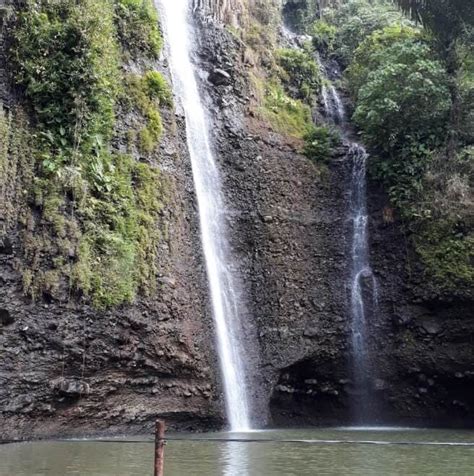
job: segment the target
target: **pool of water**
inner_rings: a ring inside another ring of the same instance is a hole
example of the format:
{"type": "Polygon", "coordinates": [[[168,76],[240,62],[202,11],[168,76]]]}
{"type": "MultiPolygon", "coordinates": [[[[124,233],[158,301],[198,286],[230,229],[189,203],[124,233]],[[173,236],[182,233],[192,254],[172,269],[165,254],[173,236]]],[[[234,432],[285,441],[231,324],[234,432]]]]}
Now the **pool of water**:
{"type": "MultiPolygon", "coordinates": [[[[383,428],[342,428],[338,429],[294,430],[269,430],[242,434],[210,433],[199,435],[170,435],[165,451],[165,476],[310,476],[318,475],[399,476],[426,475],[433,476],[474,475],[474,431],[426,430],[383,428]]],[[[146,438],[130,439],[124,438],[104,441],[56,441],[23,443],[0,446],[0,476],[148,476],[153,474],[153,443],[146,438]]]]}

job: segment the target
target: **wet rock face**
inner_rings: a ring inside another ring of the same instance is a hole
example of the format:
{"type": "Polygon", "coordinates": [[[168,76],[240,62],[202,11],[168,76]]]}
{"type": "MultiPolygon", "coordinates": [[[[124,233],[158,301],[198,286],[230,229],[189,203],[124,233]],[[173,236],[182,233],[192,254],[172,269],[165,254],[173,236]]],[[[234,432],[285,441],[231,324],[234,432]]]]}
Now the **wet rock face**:
{"type": "MultiPolygon", "coordinates": [[[[191,429],[208,428],[222,423],[222,408],[216,384],[216,370],[212,326],[207,306],[207,292],[194,201],[187,162],[184,157],[175,162],[174,198],[167,211],[170,241],[162,242],[159,265],[163,275],[158,284],[156,295],[139,299],[136,303],[105,312],[93,309],[86,304],[71,299],[31,302],[23,296],[20,275],[15,270],[14,255],[0,258],[0,438],[125,433],[141,433],[151,431],[155,418],[165,417],[170,427],[191,429]]],[[[19,236],[12,230],[15,242],[21,243],[19,236]]]]}
{"type": "MultiPolygon", "coordinates": [[[[70,295],[66,285],[57,295],[32,302],[24,296],[18,265],[23,253],[22,224],[16,224],[6,229],[4,217],[0,216],[0,348],[0,438],[31,438],[45,436],[81,436],[90,434],[141,433],[151,431],[157,417],[165,418],[170,428],[193,429],[208,428],[222,424],[222,406],[214,346],[214,338],[208,302],[207,284],[201,248],[197,211],[190,162],[187,156],[184,121],[165,109],[162,114],[166,131],[153,158],[162,170],[161,175],[167,180],[168,198],[161,218],[165,229],[157,229],[159,253],[156,293],[148,297],[141,297],[132,305],[126,305],[107,311],[94,310],[86,301],[70,295]]],[[[127,144],[117,144],[118,149],[125,150],[127,144]]],[[[127,123],[119,123],[117,127],[127,128],[127,123]]]]}
{"type": "Polygon", "coordinates": [[[0,325],[2,326],[6,326],[10,325],[14,322],[14,318],[11,314],[7,309],[0,309],[0,325]]]}
{"type": "MultiPolygon", "coordinates": [[[[299,154],[301,143],[273,133],[265,124],[250,116],[245,69],[240,62],[242,57],[238,44],[224,30],[207,25],[202,29],[201,66],[210,76],[201,84],[214,116],[214,141],[224,178],[227,197],[227,222],[231,231],[232,243],[244,285],[244,295],[248,306],[247,325],[254,329],[255,347],[259,352],[258,378],[254,388],[256,413],[279,422],[279,409],[270,408],[270,399],[276,386],[285,384],[280,376],[288,369],[304,361],[304,369],[315,368],[325,361],[329,368],[341,369],[341,379],[345,373],[348,325],[345,314],[348,295],[347,283],[349,270],[346,258],[350,223],[346,219],[346,181],[350,178],[349,169],[341,157],[337,157],[328,169],[321,169],[299,154]],[[212,78],[212,71],[225,68],[232,73],[232,83],[216,85],[212,78]]],[[[342,405],[327,406],[329,418],[342,405]]]]}
{"type": "MultiPolygon", "coordinates": [[[[260,379],[254,395],[258,407],[271,410],[267,415],[274,424],[349,424],[354,416],[350,324],[350,270],[351,224],[349,220],[349,189],[351,166],[344,158],[344,150],[339,151],[327,170],[318,168],[298,153],[299,144],[275,134],[249,114],[249,94],[245,80],[246,70],[240,59],[245,57],[238,44],[220,28],[206,24],[201,33],[200,63],[209,80],[201,83],[214,117],[214,138],[228,197],[228,225],[232,229],[233,245],[244,281],[248,308],[247,319],[258,337],[260,379]],[[218,85],[213,78],[215,68],[232,72],[229,81],[218,85]]],[[[381,423],[473,425],[474,394],[472,387],[474,321],[469,313],[473,303],[427,301],[422,294],[423,277],[417,269],[417,259],[409,251],[396,214],[391,210],[386,196],[376,183],[369,183],[368,198],[370,216],[371,262],[377,283],[379,302],[367,311],[373,372],[369,384],[373,420],[381,423]],[[425,382],[419,383],[420,375],[425,376],[425,382]]]]}

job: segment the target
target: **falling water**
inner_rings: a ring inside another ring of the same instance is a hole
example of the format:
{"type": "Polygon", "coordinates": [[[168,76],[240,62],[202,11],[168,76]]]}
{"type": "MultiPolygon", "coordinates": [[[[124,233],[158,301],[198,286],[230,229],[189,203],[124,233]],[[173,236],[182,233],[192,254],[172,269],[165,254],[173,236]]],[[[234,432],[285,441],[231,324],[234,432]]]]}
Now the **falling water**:
{"type": "Polygon", "coordinates": [[[225,206],[223,201],[221,180],[210,142],[209,121],[202,102],[191,58],[197,34],[192,25],[190,17],[190,0],[157,0],[161,8],[169,52],[175,94],[181,103],[185,113],[188,146],[192,164],[192,168],[199,210],[203,250],[206,264],[216,332],[218,352],[222,374],[227,413],[231,431],[244,431],[250,429],[249,406],[247,397],[245,368],[242,359],[244,352],[239,337],[242,333],[239,311],[242,307],[238,283],[231,270],[232,259],[226,234],[225,217],[225,206]]]}
{"type": "MultiPolygon", "coordinates": [[[[344,105],[337,90],[329,78],[328,69],[317,51],[314,58],[319,67],[322,79],[320,95],[326,121],[339,127],[345,145],[348,149],[347,156],[351,162],[352,168],[350,191],[351,200],[350,207],[350,217],[352,224],[352,247],[351,258],[352,266],[350,287],[351,297],[351,327],[352,347],[354,355],[353,362],[353,372],[355,392],[354,406],[355,410],[355,416],[359,423],[368,421],[372,415],[371,408],[375,405],[371,400],[369,387],[371,372],[368,344],[367,321],[367,307],[371,304],[372,310],[378,307],[378,290],[377,283],[370,266],[369,255],[368,217],[366,191],[366,166],[368,155],[363,147],[349,138],[350,129],[346,121],[346,115],[344,105]],[[365,302],[369,296],[367,289],[371,293],[370,302],[365,302]]],[[[291,47],[300,49],[302,44],[309,41],[311,37],[296,34],[287,27],[282,27],[282,36],[291,47]]]]}
{"type": "Polygon", "coordinates": [[[340,123],[343,123],[345,119],[345,113],[343,105],[339,95],[335,87],[331,84],[330,89],[332,101],[334,105],[334,108],[336,112],[337,121],[340,123]]]}
{"type": "Polygon", "coordinates": [[[354,376],[356,392],[356,418],[361,422],[366,422],[370,416],[370,409],[371,405],[369,391],[370,364],[367,340],[367,314],[365,292],[365,288],[369,285],[372,291],[372,306],[376,303],[377,298],[376,293],[377,287],[369,260],[368,227],[368,218],[366,192],[366,164],[368,155],[364,148],[356,143],[351,143],[348,154],[352,161],[351,198],[351,218],[353,226],[352,252],[351,295],[351,305],[352,323],[351,330],[354,355],[354,376]]]}
{"type": "MultiPolygon", "coordinates": [[[[370,415],[369,377],[371,373],[368,348],[366,294],[365,289],[371,285],[373,307],[377,305],[377,284],[370,266],[369,255],[368,219],[366,189],[366,166],[368,155],[365,149],[361,145],[351,141],[347,137],[343,140],[348,148],[347,157],[351,160],[352,168],[350,191],[351,200],[350,208],[352,227],[352,249],[351,256],[352,266],[350,287],[351,291],[351,326],[352,346],[354,354],[353,367],[354,384],[356,392],[355,404],[356,410],[356,417],[359,422],[367,421],[370,415]]],[[[325,117],[335,124],[339,124],[342,133],[346,130],[344,105],[336,89],[327,78],[326,69],[317,54],[316,59],[320,67],[324,80],[321,93],[325,117]]]]}
{"type": "Polygon", "coordinates": [[[315,59],[317,64],[318,64],[321,75],[323,79],[321,89],[321,97],[326,118],[337,124],[343,124],[345,117],[344,107],[340,97],[336,89],[329,79],[326,67],[320,57],[319,53],[315,52],[315,59]]]}

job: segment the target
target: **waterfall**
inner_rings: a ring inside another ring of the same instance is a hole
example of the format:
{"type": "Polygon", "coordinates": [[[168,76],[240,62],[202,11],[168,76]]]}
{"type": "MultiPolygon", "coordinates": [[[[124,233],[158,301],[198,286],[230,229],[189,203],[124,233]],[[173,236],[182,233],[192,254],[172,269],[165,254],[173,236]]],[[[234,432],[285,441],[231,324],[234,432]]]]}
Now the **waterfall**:
{"type": "Polygon", "coordinates": [[[328,78],[327,70],[318,53],[315,53],[315,60],[318,65],[321,75],[323,79],[321,89],[321,95],[325,117],[336,124],[343,124],[345,120],[345,113],[344,106],[336,89],[328,78]]]}
{"type": "Polygon", "coordinates": [[[158,0],[169,51],[169,57],[175,95],[181,104],[185,114],[188,147],[192,164],[192,169],[199,211],[202,244],[206,264],[219,359],[223,380],[226,408],[231,431],[245,431],[250,428],[249,405],[247,398],[246,375],[243,357],[245,353],[239,338],[243,335],[240,312],[243,307],[238,280],[232,270],[232,259],[227,238],[224,201],[220,176],[210,142],[209,121],[199,91],[196,75],[191,58],[195,52],[193,48],[196,43],[197,32],[193,27],[190,16],[192,0],[158,0]]]}
{"type": "Polygon", "coordinates": [[[345,118],[345,113],[343,105],[339,95],[335,87],[331,84],[330,89],[332,101],[334,105],[334,108],[336,112],[336,117],[338,122],[342,124],[344,122],[345,118]]]}
{"type": "Polygon", "coordinates": [[[351,324],[352,346],[354,354],[353,367],[354,382],[356,391],[356,418],[360,421],[367,422],[371,415],[370,408],[371,407],[369,385],[369,377],[371,373],[368,344],[366,297],[364,291],[366,286],[370,283],[372,291],[372,306],[377,303],[377,285],[369,262],[368,217],[366,191],[366,164],[368,155],[364,148],[356,143],[350,143],[348,154],[352,161],[351,188],[351,217],[353,234],[352,243],[351,304],[352,326],[351,324]]]}
{"type": "MultiPolygon", "coordinates": [[[[346,120],[346,114],[343,102],[336,88],[329,78],[328,68],[317,51],[314,58],[319,68],[322,79],[320,94],[323,111],[326,122],[338,127],[344,143],[348,150],[347,157],[351,162],[350,205],[350,218],[352,225],[352,241],[350,291],[351,336],[353,355],[352,370],[356,397],[354,403],[356,420],[366,422],[372,416],[371,407],[375,404],[371,400],[369,385],[369,379],[372,373],[369,356],[367,323],[368,305],[371,305],[372,311],[378,307],[378,289],[375,277],[370,266],[367,200],[366,193],[366,166],[368,155],[364,147],[350,139],[350,128],[346,120]],[[366,302],[369,293],[371,302],[366,302]]],[[[288,26],[283,26],[281,32],[284,41],[292,48],[301,49],[301,45],[311,40],[311,36],[295,34],[288,26]]]]}
{"type": "Polygon", "coordinates": [[[378,299],[377,292],[377,284],[370,265],[369,252],[368,217],[366,190],[366,166],[368,155],[365,149],[359,144],[350,140],[344,132],[347,131],[344,106],[337,90],[327,77],[326,69],[318,54],[316,59],[323,77],[323,84],[321,89],[322,103],[326,119],[339,126],[348,150],[347,155],[351,162],[352,167],[350,188],[350,219],[352,223],[351,278],[350,286],[351,320],[351,335],[353,355],[353,375],[356,398],[355,405],[355,416],[358,421],[366,421],[370,416],[370,408],[373,404],[370,400],[369,381],[371,370],[368,345],[366,289],[369,284],[372,294],[371,299],[372,308],[376,308],[378,299]]]}

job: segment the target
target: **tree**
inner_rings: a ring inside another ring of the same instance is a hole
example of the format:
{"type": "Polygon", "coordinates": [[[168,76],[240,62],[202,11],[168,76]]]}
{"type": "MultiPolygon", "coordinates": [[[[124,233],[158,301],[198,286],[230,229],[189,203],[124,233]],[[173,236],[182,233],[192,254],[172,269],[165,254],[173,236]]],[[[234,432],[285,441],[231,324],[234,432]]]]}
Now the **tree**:
{"type": "Polygon", "coordinates": [[[462,120],[462,97],[459,86],[458,75],[461,68],[461,61],[459,53],[459,43],[469,42],[469,37],[472,33],[474,26],[474,8],[471,0],[391,0],[416,21],[420,22],[425,28],[431,31],[437,41],[441,54],[445,61],[447,71],[451,78],[450,87],[450,94],[452,103],[450,117],[450,131],[447,142],[447,154],[450,159],[454,158],[459,141],[459,132],[462,120]]]}
{"type": "Polygon", "coordinates": [[[474,10],[472,2],[464,0],[393,0],[402,10],[431,31],[446,44],[463,34],[466,27],[474,25],[474,10]]]}
{"type": "Polygon", "coordinates": [[[427,42],[416,30],[397,27],[388,27],[369,36],[357,49],[352,63],[347,73],[356,102],[353,120],[360,130],[365,143],[379,156],[372,169],[388,188],[393,203],[407,214],[411,213],[410,208],[420,191],[421,181],[432,153],[440,144],[445,136],[446,121],[450,106],[448,80],[443,64],[433,56],[433,51],[427,42]]]}

